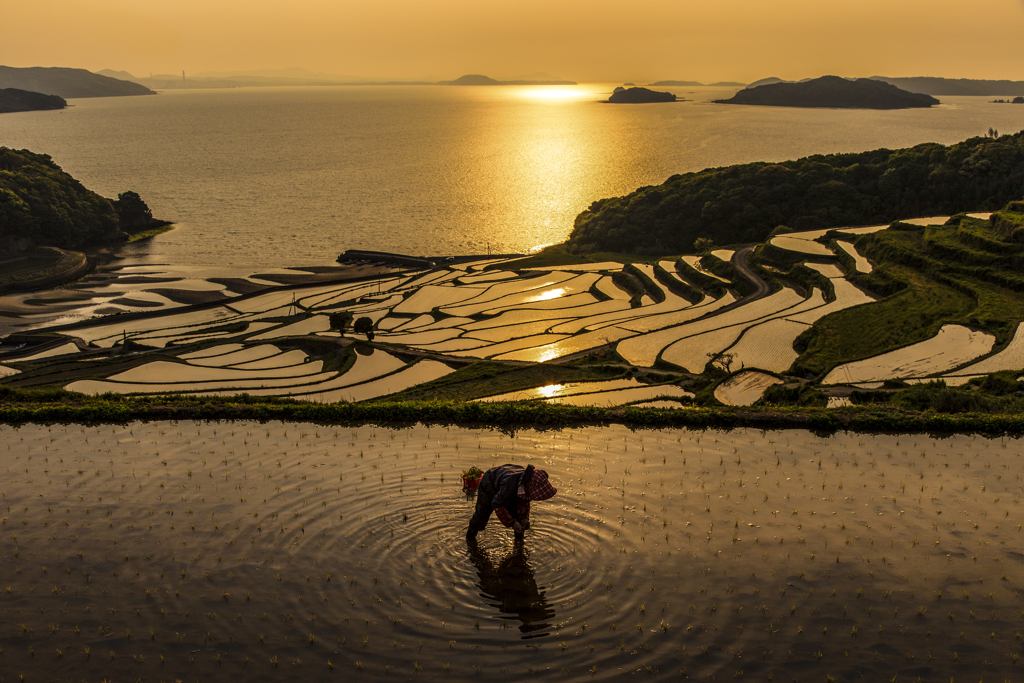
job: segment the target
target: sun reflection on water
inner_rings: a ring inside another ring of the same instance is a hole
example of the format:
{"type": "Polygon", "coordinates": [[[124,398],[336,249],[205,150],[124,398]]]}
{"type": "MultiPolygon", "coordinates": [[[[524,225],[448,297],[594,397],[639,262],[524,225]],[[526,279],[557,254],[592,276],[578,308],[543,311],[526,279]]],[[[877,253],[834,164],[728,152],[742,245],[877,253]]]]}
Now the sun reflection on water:
{"type": "Polygon", "coordinates": [[[550,398],[558,394],[563,390],[565,385],[561,384],[553,384],[540,387],[536,390],[539,397],[546,398],[550,398]]]}
{"type": "Polygon", "coordinates": [[[516,93],[521,97],[532,100],[554,102],[568,102],[594,96],[590,90],[576,87],[546,86],[539,86],[537,87],[525,88],[516,93]]]}
{"type": "Polygon", "coordinates": [[[527,302],[538,302],[551,300],[563,296],[567,291],[563,288],[556,288],[554,289],[548,290],[526,299],[527,302]]]}

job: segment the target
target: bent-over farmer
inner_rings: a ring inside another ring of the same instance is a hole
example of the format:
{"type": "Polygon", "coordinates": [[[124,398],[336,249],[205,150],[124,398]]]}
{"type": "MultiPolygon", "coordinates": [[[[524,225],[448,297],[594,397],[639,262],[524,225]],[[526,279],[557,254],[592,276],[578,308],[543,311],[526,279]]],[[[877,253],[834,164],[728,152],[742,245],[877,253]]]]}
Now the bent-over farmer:
{"type": "Polygon", "coordinates": [[[479,484],[475,511],[470,521],[466,536],[469,541],[475,540],[477,533],[485,528],[493,511],[504,526],[513,528],[516,536],[521,538],[529,526],[530,502],[546,500],[555,495],[557,491],[549,482],[547,473],[530,465],[525,468],[511,463],[487,470],[483,475],[479,484]]]}

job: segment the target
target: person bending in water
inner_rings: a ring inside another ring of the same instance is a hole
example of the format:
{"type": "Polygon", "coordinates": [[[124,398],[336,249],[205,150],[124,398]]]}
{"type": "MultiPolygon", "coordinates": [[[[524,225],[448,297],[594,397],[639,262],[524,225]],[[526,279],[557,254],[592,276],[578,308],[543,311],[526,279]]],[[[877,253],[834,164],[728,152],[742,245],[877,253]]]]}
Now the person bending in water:
{"type": "Polygon", "coordinates": [[[530,465],[525,468],[510,463],[487,470],[483,475],[479,484],[475,511],[470,521],[466,535],[467,541],[474,541],[478,532],[485,528],[493,511],[504,526],[513,528],[517,539],[521,539],[529,526],[530,502],[547,500],[558,492],[549,482],[547,473],[530,465]]]}

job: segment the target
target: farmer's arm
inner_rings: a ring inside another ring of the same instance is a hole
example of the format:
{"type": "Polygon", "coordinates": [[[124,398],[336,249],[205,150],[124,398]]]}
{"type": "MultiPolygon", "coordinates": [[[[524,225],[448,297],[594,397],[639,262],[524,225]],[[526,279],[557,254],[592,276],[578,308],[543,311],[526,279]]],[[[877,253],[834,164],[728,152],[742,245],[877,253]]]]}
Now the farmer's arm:
{"type": "Polygon", "coordinates": [[[512,527],[514,524],[514,520],[505,507],[501,506],[502,507],[494,507],[493,510],[500,522],[506,527],[512,527]]]}

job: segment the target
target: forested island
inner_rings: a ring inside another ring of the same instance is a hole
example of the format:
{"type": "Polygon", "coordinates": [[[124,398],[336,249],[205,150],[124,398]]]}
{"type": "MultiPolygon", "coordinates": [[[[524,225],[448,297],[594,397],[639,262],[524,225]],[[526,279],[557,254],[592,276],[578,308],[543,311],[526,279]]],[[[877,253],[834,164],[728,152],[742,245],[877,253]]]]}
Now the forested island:
{"type": "Polygon", "coordinates": [[[67,104],[63,98],[55,95],[50,95],[13,88],[0,89],[0,113],[9,113],[30,111],[57,110],[66,108],[67,104]]]}
{"type": "Polygon", "coordinates": [[[628,88],[616,87],[612,94],[607,101],[610,103],[651,103],[674,102],[678,101],[676,95],[666,92],[660,92],[641,87],[634,87],[628,88]]]}
{"type": "Polygon", "coordinates": [[[799,230],[886,223],[902,218],[1001,208],[1007,202],[1019,198],[1024,182],[1024,131],[1013,135],[973,138],[948,147],[934,142],[898,150],[880,149],[861,153],[812,156],[779,163],[756,162],[672,176],[662,185],[641,188],[625,196],[598,200],[578,216],[566,245],[571,252],[691,253],[695,240],[703,236],[722,244],[762,242],[780,225],[799,230]]]}
{"type": "Polygon", "coordinates": [[[825,108],[898,109],[928,107],[941,103],[936,99],[928,95],[905,91],[885,82],[869,79],[850,80],[835,76],[825,76],[798,83],[776,82],[743,89],[730,99],[714,101],[723,104],[825,108]]]}
{"type": "Polygon", "coordinates": [[[20,68],[0,66],[0,88],[13,88],[50,95],[56,95],[66,99],[75,98],[144,95],[157,94],[143,85],[101,75],[82,69],[58,67],[38,67],[20,68]]]}

